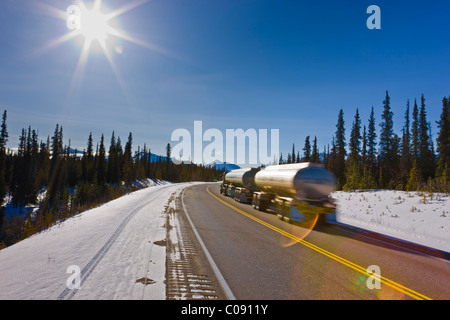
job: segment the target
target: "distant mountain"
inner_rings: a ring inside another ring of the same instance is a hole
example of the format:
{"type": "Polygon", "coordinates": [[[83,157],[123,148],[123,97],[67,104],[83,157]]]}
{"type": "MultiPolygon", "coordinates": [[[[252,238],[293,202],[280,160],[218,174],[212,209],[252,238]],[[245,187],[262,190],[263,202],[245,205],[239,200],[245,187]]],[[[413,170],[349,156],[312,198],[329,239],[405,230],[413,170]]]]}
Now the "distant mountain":
{"type": "MultiPolygon", "coordinates": [[[[69,148],[69,154],[72,156],[74,156],[78,158],[82,158],[83,154],[83,150],[76,149],[70,148],[69,148]]],[[[67,154],[67,146],[64,150],[64,154],[67,154]]]]}
{"type": "MultiPolygon", "coordinates": [[[[162,156],[151,153],[150,154],[150,162],[165,162],[167,161],[167,157],[166,156],[162,156]]],[[[173,158],[170,158],[170,161],[173,162],[173,158]]]]}
{"type": "Polygon", "coordinates": [[[225,169],[226,172],[232,171],[233,170],[240,169],[242,168],[234,164],[229,163],[220,161],[218,160],[216,160],[204,166],[207,167],[213,167],[217,170],[221,170],[225,169]]]}
{"type": "MultiPolygon", "coordinates": [[[[167,158],[166,156],[162,156],[151,153],[150,154],[150,161],[151,163],[158,162],[166,162],[167,158]]],[[[134,154],[133,157],[134,161],[136,159],[138,155],[136,154],[134,154]]],[[[170,158],[170,161],[173,162],[174,162],[174,158],[170,158]]],[[[143,152],[141,152],[140,151],[139,156],[142,156],[143,154],[143,152]]]]}
{"type": "MultiPolygon", "coordinates": [[[[205,167],[213,167],[217,170],[221,170],[225,169],[226,172],[237,169],[242,169],[237,165],[217,160],[205,165],[205,167]]],[[[150,163],[162,162],[166,162],[167,156],[161,156],[156,154],[150,153],[150,163]]],[[[71,155],[77,155],[75,156],[82,159],[83,151],[81,150],[70,148],[69,151],[71,155]]],[[[169,160],[175,164],[191,164],[191,161],[182,161],[171,158],[169,160]]],[[[134,161],[137,158],[137,154],[134,154],[133,157],[134,161]]],[[[108,159],[108,153],[106,153],[106,159],[108,159]]],[[[65,149],[64,152],[67,153],[67,149],[65,149]]],[[[142,156],[143,152],[139,155],[142,156]]]]}

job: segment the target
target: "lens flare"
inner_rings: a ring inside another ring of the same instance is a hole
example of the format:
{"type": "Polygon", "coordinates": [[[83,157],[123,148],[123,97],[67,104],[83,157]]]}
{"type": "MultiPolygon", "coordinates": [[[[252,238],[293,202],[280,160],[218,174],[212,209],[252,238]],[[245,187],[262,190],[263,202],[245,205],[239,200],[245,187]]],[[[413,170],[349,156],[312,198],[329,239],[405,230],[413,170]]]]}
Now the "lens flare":
{"type": "Polygon", "coordinates": [[[75,40],[80,44],[81,50],[80,56],[71,81],[68,96],[70,96],[81,87],[83,76],[86,70],[87,61],[91,52],[96,51],[103,53],[110,65],[122,89],[126,94],[125,82],[120,74],[119,69],[113,59],[114,54],[124,57],[123,53],[124,49],[123,45],[116,43],[118,39],[132,43],[156,52],[177,59],[176,55],[159,46],[131,36],[125,31],[118,27],[117,19],[122,15],[129,11],[138,8],[151,0],[139,0],[131,1],[122,7],[113,11],[105,7],[102,0],[95,0],[92,6],[88,7],[83,0],[76,0],[74,4],[70,6],[64,11],[46,4],[38,3],[37,6],[49,15],[65,21],[66,26],[69,31],[65,34],[56,39],[50,41],[42,47],[38,49],[36,53],[41,53],[69,41],[75,40]]]}
{"type": "Polygon", "coordinates": [[[104,49],[106,46],[106,40],[111,33],[113,32],[113,28],[109,26],[109,22],[106,15],[100,12],[99,8],[95,8],[91,10],[85,10],[81,12],[81,16],[79,30],[85,39],[85,45],[90,46],[92,42],[97,41],[104,49]]]}
{"type": "MultiPolygon", "coordinates": [[[[293,222],[291,225],[292,230],[289,232],[294,232],[297,237],[302,240],[306,238],[311,232],[315,227],[318,221],[319,214],[310,214],[306,215],[303,215],[307,218],[302,221],[293,222]]],[[[288,247],[298,243],[298,241],[285,237],[280,237],[280,245],[283,247],[288,247]]]]}

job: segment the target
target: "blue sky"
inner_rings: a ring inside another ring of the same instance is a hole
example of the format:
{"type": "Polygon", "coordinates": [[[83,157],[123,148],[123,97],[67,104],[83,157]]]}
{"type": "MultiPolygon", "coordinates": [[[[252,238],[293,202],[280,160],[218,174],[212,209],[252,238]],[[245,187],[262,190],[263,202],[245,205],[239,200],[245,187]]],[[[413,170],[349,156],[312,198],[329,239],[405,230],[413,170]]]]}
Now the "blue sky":
{"type": "MultiPolygon", "coordinates": [[[[112,23],[138,41],[109,37],[107,43],[117,74],[99,47],[89,53],[82,77],[76,77],[77,83],[72,84],[81,52],[80,39],[72,39],[50,47],[51,42],[68,33],[66,22],[53,14],[58,10],[64,11],[75,1],[61,0],[1,0],[0,7],[0,110],[8,109],[9,148],[16,147],[21,129],[30,125],[38,130],[41,140],[52,134],[57,123],[63,125],[65,144],[70,137],[72,146],[85,149],[89,131],[97,142],[103,132],[108,143],[113,130],[125,142],[129,132],[133,133],[135,147],[147,143],[153,152],[163,154],[174,129],[183,128],[193,131],[194,120],[203,120],[203,129],[280,129],[280,150],[285,156],[295,142],[297,149],[302,149],[306,135],[317,136],[320,149],[331,143],[340,107],[344,110],[347,136],[357,107],[365,125],[374,105],[378,130],[386,89],[390,93],[396,131],[400,134],[407,100],[425,95],[429,120],[433,126],[433,136],[438,136],[435,121],[439,120],[443,96],[450,96],[450,27],[448,23],[450,1],[331,1],[205,0],[161,0],[143,1],[139,6],[116,17],[112,23]],[[368,30],[366,8],[373,3],[381,8],[381,30],[368,30]]],[[[121,8],[133,1],[103,0],[102,7],[106,13],[121,8]]]]}

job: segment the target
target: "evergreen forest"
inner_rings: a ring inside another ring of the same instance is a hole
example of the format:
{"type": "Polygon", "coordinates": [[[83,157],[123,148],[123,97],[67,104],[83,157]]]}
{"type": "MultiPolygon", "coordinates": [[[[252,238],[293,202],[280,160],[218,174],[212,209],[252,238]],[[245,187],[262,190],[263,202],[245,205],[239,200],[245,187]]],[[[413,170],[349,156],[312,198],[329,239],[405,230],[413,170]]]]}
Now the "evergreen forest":
{"type": "Polygon", "coordinates": [[[293,144],[292,150],[285,159],[281,153],[279,164],[303,162],[321,163],[328,169],[335,174],[339,190],[349,191],[353,190],[384,189],[412,191],[444,192],[450,193],[450,97],[444,97],[442,101],[442,110],[440,119],[436,121],[439,131],[434,141],[431,129],[431,122],[427,119],[426,98],[422,95],[419,102],[415,98],[413,104],[409,99],[406,103],[402,132],[400,136],[394,132],[394,122],[389,93],[387,90],[381,109],[380,123],[376,124],[375,113],[373,106],[366,125],[362,121],[357,108],[350,128],[346,127],[344,119],[344,111],[340,109],[336,126],[336,130],[331,140],[331,145],[325,146],[321,154],[319,150],[316,137],[311,141],[311,136],[306,137],[302,154],[293,144]],[[348,142],[346,132],[349,128],[350,133],[348,142]]]}

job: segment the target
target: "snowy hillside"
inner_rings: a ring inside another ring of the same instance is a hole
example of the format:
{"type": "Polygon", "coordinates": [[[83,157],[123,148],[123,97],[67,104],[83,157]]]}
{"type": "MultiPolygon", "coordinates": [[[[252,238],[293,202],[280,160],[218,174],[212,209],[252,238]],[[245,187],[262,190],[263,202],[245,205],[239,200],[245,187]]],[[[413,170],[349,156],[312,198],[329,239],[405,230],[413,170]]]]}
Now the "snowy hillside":
{"type": "Polygon", "coordinates": [[[427,193],[382,190],[380,191],[356,192],[336,192],[331,196],[336,199],[338,206],[337,217],[338,221],[347,224],[419,244],[450,252],[450,196],[445,194],[435,194],[431,196],[427,193]]]}
{"type": "Polygon", "coordinates": [[[97,208],[84,212],[53,227],[0,251],[0,300],[9,299],[37,299],[52,300],[60,298],[87,299],[165,299],[164,279],[165,273],[165,247],[155,244],[160,241],[166,238],[166,217],[161,214],[165,210],[172,195],[190,184],[164,184],[143,189],[110,202],[97,208]],[[74,269],[68,269],[80,266],[81,270],[82,288],[72,297],[75,291],[67,292],[67,281],[74,269]],[[152,276],[152,287],[136,281],[147,277],[150,272],[152,276]]]}

